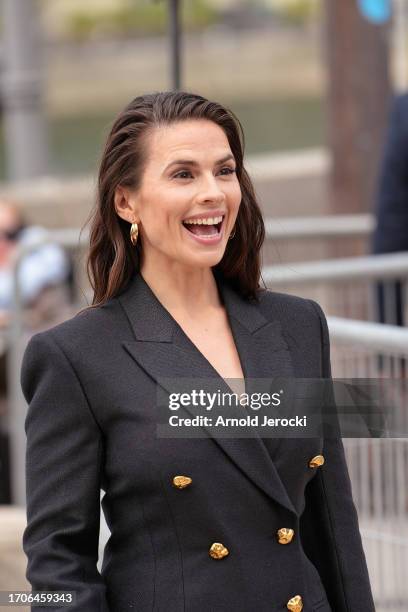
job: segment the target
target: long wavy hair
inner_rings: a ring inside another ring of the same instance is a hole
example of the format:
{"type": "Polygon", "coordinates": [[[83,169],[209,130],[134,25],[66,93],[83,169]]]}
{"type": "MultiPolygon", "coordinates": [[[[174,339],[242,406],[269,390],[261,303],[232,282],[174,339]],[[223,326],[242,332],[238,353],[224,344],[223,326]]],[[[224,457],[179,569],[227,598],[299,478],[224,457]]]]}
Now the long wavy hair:
{"type": "Polygon", "coordinates": [[[143,172],[147,162],[147,138],[154,128],[168,125],[185,120],[198,119],[207,119],[222,127],[236,161],[236,173],[240,184],[242,197],[236,222],[234,238],[228,241],[222,260],[213,269],[215,276],[233,286],[246,300],[258,300],[257,292],[264,289],[259,284],[261,273],[260,251],[265,237],[264,223],[251,180],[243,164],[245,141],[241,123],[231,110],[214,101],[210,101],[199,95],[183,91],[165,91],[138,96],[127,105],[115,120],[106,141],[99,167],[96,202],[85,225],[90,224],[90,244],[86,264],[87,275],[94,293],[92,304],[89,308],[100,306],[123,291],[140,266],[143,253],[140,239],[134,247],[129,238],[130,224],[117,215],[114,204],[114,195],[117,187],[121,186],[137,190],[141,183],[143,172]]]}

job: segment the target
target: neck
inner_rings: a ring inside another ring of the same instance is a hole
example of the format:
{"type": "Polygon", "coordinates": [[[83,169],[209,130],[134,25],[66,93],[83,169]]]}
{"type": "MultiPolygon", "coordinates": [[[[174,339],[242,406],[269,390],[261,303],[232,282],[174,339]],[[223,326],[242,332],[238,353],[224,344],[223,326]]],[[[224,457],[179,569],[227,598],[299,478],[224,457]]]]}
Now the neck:
{"type": "Polygon", "coordinates": [[[202,314],[206,315],[212,310],[219,309],[222,305],[212,268],[196,268],[185,270],[180,265],[176,265],[165,273],[144,264],[140,271],[142,277],[162,304],[171,312],[177,312],[186,314],[192,318],[196,319],[202,314]]]}

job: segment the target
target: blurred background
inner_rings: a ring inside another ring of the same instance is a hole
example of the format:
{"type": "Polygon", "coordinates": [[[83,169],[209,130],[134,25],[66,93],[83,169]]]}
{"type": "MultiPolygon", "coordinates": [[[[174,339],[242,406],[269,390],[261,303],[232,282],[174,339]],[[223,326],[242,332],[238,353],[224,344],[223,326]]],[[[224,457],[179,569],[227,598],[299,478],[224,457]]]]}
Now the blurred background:
{"type": "MultiPolygon", "coordinates": [[[[407,392],[408,162],[408,2],[404,0],[72,0],[0,0],[0,590],[29,589],[24,577],[26,561],[20,541],[25,524],[24,456],[25,448],[24,420],[27,408],[18,382],[21,358],[30,335],[70,317],[93,299],[84,269],[87,244],[86,221],[92,207],[99,156],[114,117],[133,97],[151,91],[185,88],[228,105],[242,121],[246,139],[245,160],[264,214],[267,236],[263,251],[263,278],[269,288],[317,299],[328,317],[333,377],[388,379],[393,409],[393,427],[386,439],[373,432],[366,438],[344,438],[344,443],[378,612],[407,610],[408,590],[408,422],[407,392]]],[[[109,534],[102,518],[100,554],[109,534]]]]}

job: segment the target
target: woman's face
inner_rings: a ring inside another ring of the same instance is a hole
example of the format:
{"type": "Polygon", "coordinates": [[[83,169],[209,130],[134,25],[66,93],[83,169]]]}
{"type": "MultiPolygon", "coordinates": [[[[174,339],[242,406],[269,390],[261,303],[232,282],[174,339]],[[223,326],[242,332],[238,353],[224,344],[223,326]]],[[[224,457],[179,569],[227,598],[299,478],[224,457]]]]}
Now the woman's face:
{"type": "Polygon", "coordinates": [[[207,119],[184,121],[164,127],[157,128],[150,134],[147,145],[148,159],[140,187],[129,199],[134,215],[128,221],[136,220],[139,224],[139,238],[142,242],[144,262],[150,258],[158,258],[158,263],[178,263],[192,267],[210,267],[216,265],[222,258],[237,216],[241,200],[241,188],[235,172],[236,164],[224,131],[216,124],[207,119]],[[206,223],[184,224],[184,220],[193,218],[206,219],[206,223]]]}

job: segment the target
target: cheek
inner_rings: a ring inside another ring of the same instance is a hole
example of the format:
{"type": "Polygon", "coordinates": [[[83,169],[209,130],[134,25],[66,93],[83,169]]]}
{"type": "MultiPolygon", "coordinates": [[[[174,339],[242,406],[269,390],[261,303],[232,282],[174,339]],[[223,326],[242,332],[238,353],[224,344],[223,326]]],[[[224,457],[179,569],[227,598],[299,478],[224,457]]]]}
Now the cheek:
{"type": "Polygon", "coordinates": [[[145,208],[142,220],[145,231],[148,235],[151,242],[157,244],[163,243],[163,241],[170,238],[178,228],[186,206],[180,206],[180,199],[172,197],[171,199],[166,193],[167,197],[152,197],[149,203],[145,208]]]}
{"type": "Polygon", "coordinates": [[[237,208],[239,207],[242,198],[242,194],[240,186],[238,182],[235,183],[235,184],[230,187],[228,194],[228,198],[233,206],[237,208]]]}

